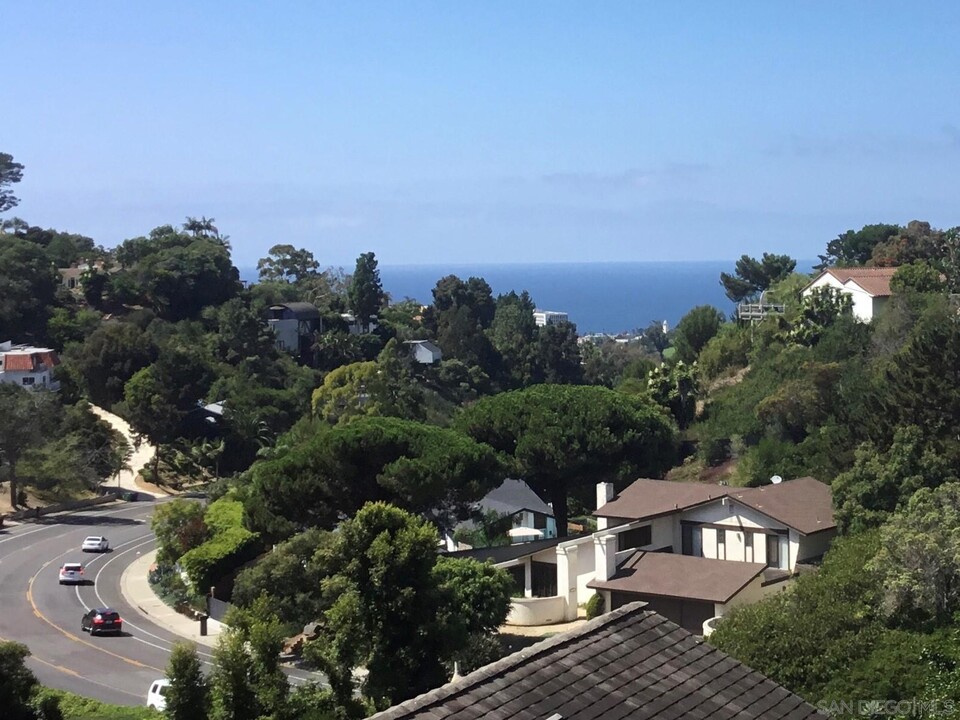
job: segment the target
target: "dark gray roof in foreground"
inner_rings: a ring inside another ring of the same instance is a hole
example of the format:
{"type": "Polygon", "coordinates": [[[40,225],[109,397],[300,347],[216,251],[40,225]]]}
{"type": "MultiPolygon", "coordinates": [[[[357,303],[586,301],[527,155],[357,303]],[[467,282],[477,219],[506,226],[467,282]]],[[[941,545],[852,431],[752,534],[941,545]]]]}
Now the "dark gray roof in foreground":
{"type": "Polygon", "coordinates": [[[483,562],[490,561],[496,564],[518,559],[555,546],[562,542],[573,539],[573,536],[544,539],[502,546],[479,548],[444,553],[445,556],[457,558],[470,558],[483,562]]]}
{"type": "Polygon", "coordinates": [[[573,631],[560,634],[482,668],[458,680],[373,716],[379,720],[441,720],[447,718],[459,720],[545,720],[556,713],[566,720],[608,719],[625,720],[729,718],[733,720],[826,718],[803,699],[702,641],[656,613],[643,610],[643,603],[633,603],[598,618],[573,631]]]}

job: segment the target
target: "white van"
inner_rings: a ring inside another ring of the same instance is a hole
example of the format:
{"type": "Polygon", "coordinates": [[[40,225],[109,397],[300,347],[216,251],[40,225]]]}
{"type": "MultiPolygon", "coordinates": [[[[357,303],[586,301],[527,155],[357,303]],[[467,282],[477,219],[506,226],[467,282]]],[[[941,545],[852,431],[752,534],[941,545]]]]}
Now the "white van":
{"type": "Polygon", "coordinates": [[[166,703],[166,697],[170,683],[168,679],[160,679],[153,682],[148,692],[146,706],[154,708],[161,712],[165,711],[166,703]]]}

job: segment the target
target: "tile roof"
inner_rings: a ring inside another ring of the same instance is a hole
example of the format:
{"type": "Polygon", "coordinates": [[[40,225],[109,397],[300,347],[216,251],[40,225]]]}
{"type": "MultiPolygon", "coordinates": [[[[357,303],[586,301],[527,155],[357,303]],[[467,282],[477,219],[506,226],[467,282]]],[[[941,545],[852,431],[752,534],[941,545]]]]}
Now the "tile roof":
{"type": "Polygon", "coordinates": [[[667,553],[638,551],[631,555],[619,566],[615,575],[607,581],[590,581],[589,588],[637,593],[673,598],[679,598],[719,603],[726,603],[756,577],[764,572],[765,564],[720,560],[667,553]]]}
{"type": "Polygon", "coordinates": [[[898,268],[894,267],[851,267],[849,268],[827,268],[825,271],[844,284],[851,280],[861,287],[871,295],[875,297],[892,295],[889,282],[898,268]]]}
{"type": "Polygon", "coordinates": [[[3,360],[1,368],[7,371],[33,371],[41,369],[39,365],[45,365],[49,370],[60,364],[59,356],[54,350],[29,346],[17,346],[0,354],[3,360]]]}
{"type": "Polygon", "coordinates": [[[7,353],[4,357],[3,367],[5,371],[34,371],[36,364],[33,354],[20,353],[7,353]]]}
{"type": "Polygon", "coordinates": [[[806,477],[754,488],[737,488],[726,486],[647,479],[638,479],[611,501],[593,513],[598,516],[636,520],[651,518],[670,514],[715,501],[726,496],[755,509],[777,521],[804,534],[835,528],[830,487],[811,477],[806,477]]]}
{"type": "Polygon", "coordinates": [[[825,717],[804,700],[655,613],[644,610],[644,603],[632,603],[598,618],[574,630],[549,638],[430,692],[374,715],[375,720],[545,720],[557,714],[564,720],[655,720],[722,717],[731,720],[800,720],[825,717]]]}

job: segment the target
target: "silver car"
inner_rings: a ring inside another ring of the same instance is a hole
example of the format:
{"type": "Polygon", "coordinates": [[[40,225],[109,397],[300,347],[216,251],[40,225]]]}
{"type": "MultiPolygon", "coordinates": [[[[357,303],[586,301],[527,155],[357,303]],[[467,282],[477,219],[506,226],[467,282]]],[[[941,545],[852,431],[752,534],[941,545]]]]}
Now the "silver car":
{"type": "Polygon", "coordinates": [[[60,585],[69,583],[74,584],[79,584],[83,582],[83,566],[79,563],[64,563],[59,571],[59,581],[60,585]]]}
{"type": "Polygon", "coordinates": [[[81,548],[83,552],[106,552],[109,548],[109,541],[103,536],[89,536],[83,540],[81,548]]]}

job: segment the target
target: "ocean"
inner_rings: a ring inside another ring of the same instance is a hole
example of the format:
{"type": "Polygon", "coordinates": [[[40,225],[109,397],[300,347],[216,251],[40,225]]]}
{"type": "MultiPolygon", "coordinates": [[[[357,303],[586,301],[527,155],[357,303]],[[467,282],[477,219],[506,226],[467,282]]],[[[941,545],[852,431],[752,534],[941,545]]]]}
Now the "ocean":
{"type": "MultiPolygon", "coordinates": [[[[671,328],[693,307],[705,304],[712,305],[729,315],[734,309],[719,283],[720,273],[733,271],[734,261],[705,261],[697,262],[548,263],[532,264],[408,265],[380,265],[382,286],[394,302],[411,297],[425,304],[432,303],[432,289],[440,278],[452,274],[462,278],[483,277],[491,287],[495,296],[502,293],[528,291],[539,309],[566,312],[581,334],[598,332],[615,333],[645,328],[652,322],[666,320],[671,328]]],[[[257,281],[256,268],[241,268],[241,279],[257,281]]]]}

